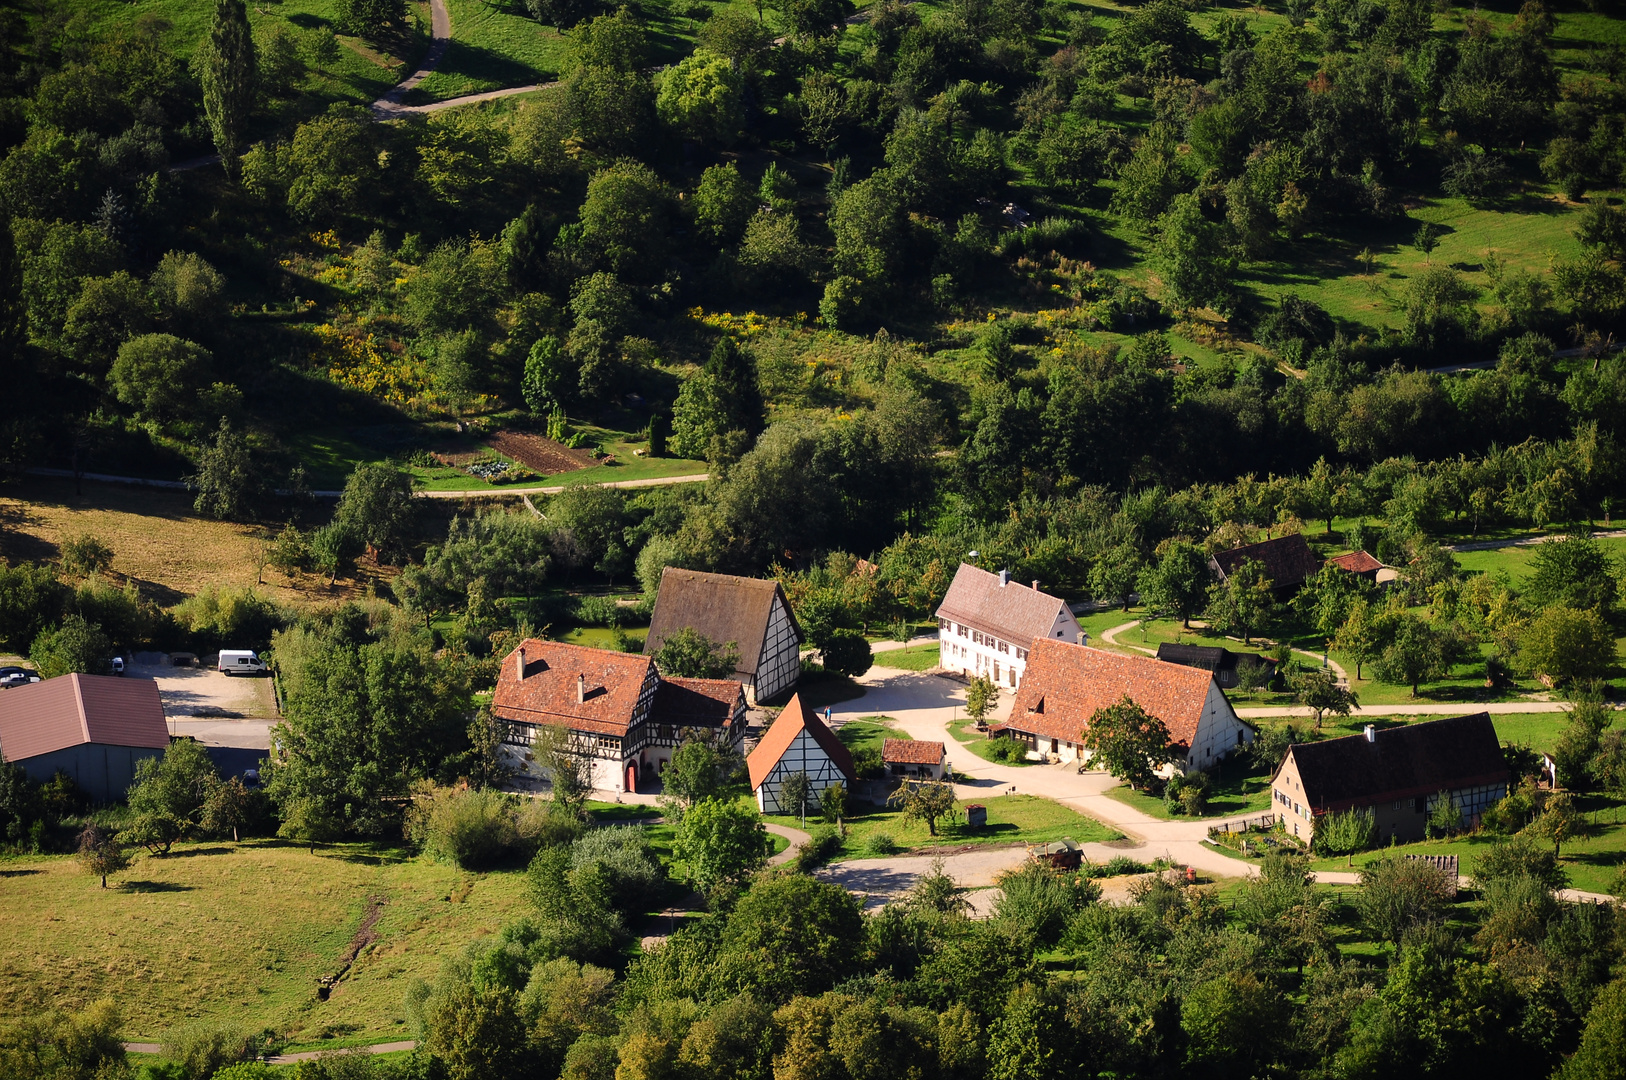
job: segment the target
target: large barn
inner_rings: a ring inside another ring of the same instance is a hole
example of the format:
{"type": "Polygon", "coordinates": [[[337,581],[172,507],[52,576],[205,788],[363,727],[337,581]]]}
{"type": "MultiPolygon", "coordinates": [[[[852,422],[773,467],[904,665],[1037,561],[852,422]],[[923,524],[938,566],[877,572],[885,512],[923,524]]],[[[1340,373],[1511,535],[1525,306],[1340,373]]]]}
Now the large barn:
{"type": "Polygon", "coordinates": [[[991,731],[1026,742],[1031,756],[1069,761],[1089,757],[1082,745],[1083,732],[1096,711],[1119,703],[1126,696],[1165,724],[1181,756],[1174,767],[1182,772],[1211,769],[1237,747],[1253,740],[1253,727],[1239,719],[1210,671],[1139,656],[1114,653],[1060,641],[1034,640],[1026,675],[1017,693],[1008,719],[991,731]]]}
{"type": "Polygon", "coordinates": [[[796,808],[781,804],[780,793],[786,779],[797,772],[805,773],[810,781],[810,802],[816,805],[824,790],[839,783],[851,786],[856,774],[850,751],[821,720],[802,705],[798,696],[793,696],[747,759],[749,778],[762,813],[794,813],[796,808]]]}
{"type": "Polygon", "coordinates": [[[141,760],[162,755],[171,741],[156,682],[149,679],[70,674],[0,691],[0,759],[20,765],[32,780],[44,782],[60,771],[68,775],[93,801],[110,802],[124,798],[141,760]]]}
{"type": "Polygon", "coordinates": [[[753,705],[770,699],[794,687],[800,675],[800,647],[805,637],[778,582],[668,567],[663,571],[644,652],[653,657],[669,636],[682,629],[692,629],[718,645],[734,644],[739,657],[733,678],[744,686],[747,701],[753,705]]]}
{"type": "Polygon", "coordinates": [[[535,775],[535,762],[528,756],[540,727],[551,726],[568,729],[573,750],[589,762],[593,788],[626,793],[652,789],[677,746],[697,735],[738,751],[744,739],[746,705],[740,684],[732,680],[662,678],[649,657],[529,638],[505,658],[492,699],[492,714],[507,723],[510,756],[522,773],[535,775]]]}

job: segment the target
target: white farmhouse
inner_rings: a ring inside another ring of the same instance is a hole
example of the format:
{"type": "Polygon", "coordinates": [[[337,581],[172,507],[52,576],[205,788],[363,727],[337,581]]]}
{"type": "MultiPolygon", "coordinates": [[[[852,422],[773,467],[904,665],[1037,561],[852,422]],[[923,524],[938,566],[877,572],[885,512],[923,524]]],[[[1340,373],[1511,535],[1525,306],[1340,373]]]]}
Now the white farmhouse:
{"type": "Polygon", "coordinates": [[[937,613],[940,641],[940,667],[972,677],[986,674],[997,687],[1014,688],[1020,686],[1033,640],[1038,639],[1078,642],[1082,630],[1064,601],[1039,590],[1037,580],[1030,587],[1011,581],[1009,572],[992,573],[962,563],[937,613]]]}
{"type": "Polygon", "coordinates": [[[1055,757],[1064,762],[1090,756],[1081,745],[1084,730],[1097,710],[1117,704],[1126,696],[1148,713],[1164,722],[1180,757],[1172,768],[1182,772],[1212,769],[1229,753],[1253,739],[1254,729],[1238,717],[1210,671],[1139,656],[1114,653],[1061,641],[1040,639],[1033,642],[1025,678],[1015,697],[1008,720],[991,730],[990,735],[1013,737],[1026,743],[1031,757],[1055,757]]]}
{"type": "Polygon", "coordinates": [[[795,813],[795,807],[781,805],[780,794],[784,781],[797,772],[805,772],[810,782],[810,803],[815,805],[825,789],[839,783],[850,786],[856,778],[852,757],[848,749],[818,717],[804,708],[797,695],[792,698],[746,760],[750,779],[761,813],[795,813]]]}
{"type": "Polygon", "coordinates": [[[804,637],[782,589],[775,581],[711,573],[669,567],[663,570],[644,650],[649,657],[658,652],[667,637],[681,629],[692,629],[718,645],[734,644],[739,657],[734,679],[743,685],[748,702],[754,706],[794,688],[800,674],[800,647],[804,637]]]}

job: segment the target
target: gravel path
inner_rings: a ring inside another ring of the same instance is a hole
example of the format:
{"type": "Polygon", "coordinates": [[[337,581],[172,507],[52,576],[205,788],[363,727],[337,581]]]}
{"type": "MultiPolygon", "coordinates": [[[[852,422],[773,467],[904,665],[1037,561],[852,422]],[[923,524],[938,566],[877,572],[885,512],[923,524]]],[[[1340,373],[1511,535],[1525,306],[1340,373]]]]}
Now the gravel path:
{"type": "MultiPolygon", "coordinates": [[[[1532,546],[1564,539],[1568,534],[1549,534],[1515,539],[1503,539],[1444,546],[1444,550],[1455,552],[1467,552],[1493,550],[1509,547],[1532,546]]],[[[1626,538],[1626,528],[1596,532],[1591,534],[1594,539],[1609,539],[1626,538]]]]}

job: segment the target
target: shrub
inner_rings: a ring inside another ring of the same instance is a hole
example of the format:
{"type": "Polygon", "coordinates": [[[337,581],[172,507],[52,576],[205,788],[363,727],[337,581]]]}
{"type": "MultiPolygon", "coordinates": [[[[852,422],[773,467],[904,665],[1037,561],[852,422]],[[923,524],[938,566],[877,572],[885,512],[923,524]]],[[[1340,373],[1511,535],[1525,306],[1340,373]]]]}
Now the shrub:
{"type": "Polygon", "coordinates": [[[811,833],[811,839],[800,848],[795,859],[796,869],[800,872],[807,873],[826,862],[841,849],[841,838],[834,825],[821,825],[814,828],[811,833]]]}
{"type": "Polygon", "coordinates": [[[431,857],[466,870],[484,869],[525,853],[519,829],[519,807],[517,798],[496,791],[426,786],[417,789],[407,822],[408,834],[431,857]]]}
{"type": "Polygon", "coordinates": [[[191,633],[194,649],[206,651],[225,647],[263,649],[270,645],[272,633],[288,624],[288,615],[272,602],[250,589],[230,590],[207,586],[197,594],[185,600],[174,609],[175,618],[191,633]]]}
{"type": "Polygon", "coordinates": [[[1330,813],[1324,816],[1317,825],[1314,835],[1314,848],[1329,856],[1350,855],[1365,850],[1375,844],[1377,837],[1377,829],[1374,816],[1369,810],[1352,810],[1341,813],[1330,813]]]}
{"type": "Polygon", "coordinates": [[[1036,862],[1029,862],[1020,868],[1004,875],[998,880],[1003,893],[994,908],[994,917],[1011,921],[1033,935],[1037,941],[1046,944],[1055,944],[1073,913],[1100,900],[1101,889],[1088,875],[1070,871],[1058,871],[1036,862]]]}
{"type": "Polygon", "coordinates": [[[161,1043],[163,1056],[178,1065],[186,1080],[207,1080],[227,1066],[250,1059],[255,1049],[252,1035],[244,1029],[231,1024],[205,1021],[199,1021],[174,1028],[164,1036],[161,1043]]]}
{"type": "Polygon", "coordinates": [[[647,841],[643,827],[637,824],[587,829],[571,846],[571,866],[573,871],[596,865],[603,875],[609,890],[612,905],[619,910],[629,912],[641,911],[658,896],[666,881],[666,870],[647,841]]]}
{"type": "Polygon", "coordinates": [[[991,760],[1007,764],[1017,764],[1027,761],[1028,747],[1023,743],[1011,737],[1002,736],[989,741],[988,755],[991,760]]]}
{"type": "Polygon", "coordinates": [[[1103,864],[1090,864],[1083,869],[1085,875],[1092,878],[1104,878],[1150,872],[1154,868],[1126,856],[1117,856],[1103,864]]]}
{"type": "Polygon", "coordinates": [[[588,596],[580,599],[576,604],[575,613],[577,620],[586,625],[612,627],[621,625],[625,620],[624,614],[626,610],[616,603],[615,598],[608,596],[588,596]]]}
{"type": "Polygon", "coordinates": [[[871,856],[885,856],[895,852],[897,847],[891,835],[883,832],[875,832],[868,836],[864,844],[865,849],[871,856]]]}

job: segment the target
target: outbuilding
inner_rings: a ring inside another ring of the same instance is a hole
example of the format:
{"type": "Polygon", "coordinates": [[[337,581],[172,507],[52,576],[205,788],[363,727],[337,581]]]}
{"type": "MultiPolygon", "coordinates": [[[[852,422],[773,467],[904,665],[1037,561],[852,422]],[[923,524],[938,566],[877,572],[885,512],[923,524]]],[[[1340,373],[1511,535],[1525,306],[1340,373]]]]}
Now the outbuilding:
{"type": "Polygon", "coordinates": [[[947,769],[945,745],[939,741],[903,739],[887,739],[883,741],[882,759],[892,777],[943,780],[947,769]]]}
{"type": "Polygon", "coordinates": [[[1302,534],[1294,533],[1278,538],[1216,552],[1210,558],[1210,568],[1222,584],[1239,568],[1250,561],[1259,563],[1272,583],[1273,590],[1280,595],[1291,594],[1318,573],[1323,562],[1309,547],[1302,534]]]}
{"type": "Polygon", "coordinates": [[[810,783],[810,801],[815,805],[825,789],[841,782],[850,789],[856,777],[852,756],[847,748],[816,714],[806,709],[796,694],[779,714],[747,759],[749,777],[761,813],[792,813],[794,808],[781,803],[780,795],[785,781],[797,772],[805,773],[810,783]]]}
{"type": "Polygon", "coordinates": [[[88,675],[74,673],[0,692],[0,758],[21,766],[32,780],[44,782],[60,771],[70,777],[88,797],[101,803],[123,799],[142,760],[162,755],[171,740],[156,681],[150,679],[88,675]]]}

